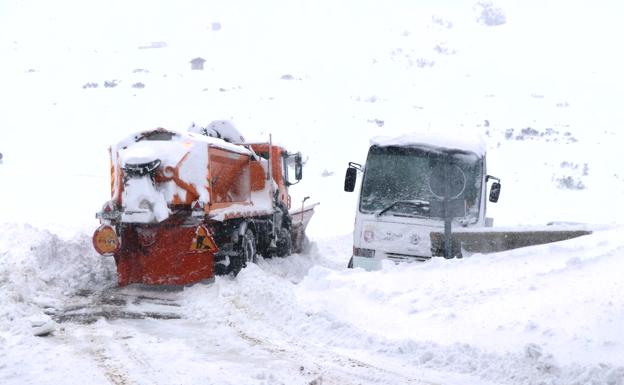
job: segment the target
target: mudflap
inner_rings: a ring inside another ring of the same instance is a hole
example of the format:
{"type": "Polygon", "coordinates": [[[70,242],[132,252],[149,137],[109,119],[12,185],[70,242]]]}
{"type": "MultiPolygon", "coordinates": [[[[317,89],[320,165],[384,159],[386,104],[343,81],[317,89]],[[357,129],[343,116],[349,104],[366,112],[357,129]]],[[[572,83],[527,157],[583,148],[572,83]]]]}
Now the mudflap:
{"type": "Polygon", "coordinates": [[[214,255],[218,250],[211,236],[204,226],[194,227],[172,226],[163,225],[155,226],[149,226],[129,225],[122,228],[121,233],[122,243],[121,248],[115,255],[119,286],[124,286],[136,283],[151,285],[186,285],[214,278],[214,255]]]}

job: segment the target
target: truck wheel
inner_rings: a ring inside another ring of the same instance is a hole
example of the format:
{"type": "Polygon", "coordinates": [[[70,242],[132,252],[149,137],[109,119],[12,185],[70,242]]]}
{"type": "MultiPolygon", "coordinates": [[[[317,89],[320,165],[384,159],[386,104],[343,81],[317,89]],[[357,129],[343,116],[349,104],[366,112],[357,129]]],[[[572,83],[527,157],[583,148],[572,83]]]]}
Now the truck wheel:
{"type": "Polygon", "coordinates": [[[348,268],[352,269],[353,267],[353,257],[351,257],[348,263],[347,268],[348,268]]]}
{"type": "Polygon", "coordinates": [[[291,238],[292,240],[292,251],[295,253],[300,253],[303,251],[304,247],[305,235],[303,230],[301,226],[297,226],[297,227],[293,229],[291,238]]]}
{"type": "Polygon", "coordinates": [[[251,229],[247,229],[240,242],[238,246],[238,255],[230,257],[230,264],[228,267],[228,272],[235,276],[249,263],[257,263],[255,238],[253,233],[251,229]]]}
{"type": "Polygon", "coordinates": [[[256,263],[257,261],[256,248],[256,244],[254,235],[251,229],[248,228],[245,233],[241,241],[241,248],[242,258],[245,263],[249,262],[250,263],[256,263]]]}
{"type": "Polygon", "coordinates": [[[229,270],[229,266],[227,266],[222,263],[215,263],[214,268],[215,275],[224,275],[228,274],[229,270]]]}
{"type": "Polygon", "coordinates": [[[276,253],[278,257],[284,257],[289,256],[292,252],[292,242],[291,235],[290,231],[286,228],[282,227],[278,237],[276,253]]]}

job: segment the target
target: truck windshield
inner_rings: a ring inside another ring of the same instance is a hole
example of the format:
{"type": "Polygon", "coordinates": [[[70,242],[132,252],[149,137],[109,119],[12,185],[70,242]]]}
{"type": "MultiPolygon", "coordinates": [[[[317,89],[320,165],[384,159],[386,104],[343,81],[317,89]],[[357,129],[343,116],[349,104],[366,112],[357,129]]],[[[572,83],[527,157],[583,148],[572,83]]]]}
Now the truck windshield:
{"type": "Polygon", "coordinates": [[[463,222],[473,223],[478,220],[483,163],[482,158],[471,152],[416,146],[372,146],[369,152],[366,164],[360,199],[360,211],[380,215],[405,216],[444,219],[443,201],[445,196],[449,198],[449,215],[463,222]]]}

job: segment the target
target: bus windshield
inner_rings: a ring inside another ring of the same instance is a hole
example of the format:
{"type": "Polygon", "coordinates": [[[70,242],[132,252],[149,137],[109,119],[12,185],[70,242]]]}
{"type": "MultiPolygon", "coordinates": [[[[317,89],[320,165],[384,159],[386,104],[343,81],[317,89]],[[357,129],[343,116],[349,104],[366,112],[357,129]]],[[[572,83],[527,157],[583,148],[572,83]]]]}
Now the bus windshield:
{"type": "Polygon", "coordinates": [[[482,183],[483,162],[482,158],[471,152],[433,148],[422,146],[375,146],[370,149],[365,167],[360,200],[360,211],[364,213],[375,213],[379,215],[387,215],[432,218],[443,220],[445,216],[443,202],[446,196],[448,200],[448,215],[466,223],[475,223],[479,217],[479,208],[482,183]]]}

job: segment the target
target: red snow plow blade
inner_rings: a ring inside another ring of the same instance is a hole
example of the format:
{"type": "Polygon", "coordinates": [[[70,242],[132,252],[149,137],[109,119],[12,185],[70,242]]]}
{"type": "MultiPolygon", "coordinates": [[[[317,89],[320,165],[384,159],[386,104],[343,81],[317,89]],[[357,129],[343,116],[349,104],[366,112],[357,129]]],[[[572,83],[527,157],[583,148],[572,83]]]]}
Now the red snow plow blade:
{"type": "Polygon", "coordinates": [[[150,227],[128,226],[122,230],[121,237],[124,241],[121,246],[120,252],[115,255],[117,267],[119,285],[124,286],[135,283],[154,285],[182,285],[214,279],[214,255],[217,251],[216,245],[204,227],[158,226],[150,227]]]}

